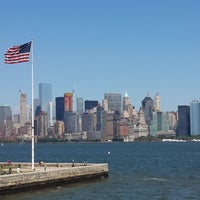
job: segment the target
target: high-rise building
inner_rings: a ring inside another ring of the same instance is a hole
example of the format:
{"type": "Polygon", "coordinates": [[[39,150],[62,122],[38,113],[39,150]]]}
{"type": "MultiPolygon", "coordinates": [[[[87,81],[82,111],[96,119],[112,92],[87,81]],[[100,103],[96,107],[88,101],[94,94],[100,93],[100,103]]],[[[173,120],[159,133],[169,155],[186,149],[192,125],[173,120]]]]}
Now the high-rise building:
{"type": "Polygon", "coordinates": [[[143,113],[144,111],[145,120],[148,126],[149,126],[153,117],[154,103],[153,99],[147,94],[147,96],[143,99],[142,103],[142,107],[143,113]]]}
{"type": "Polygon", "coordinates": [[[160,97],[158,93],[154,96],[154,111],[157,111],[155,112],[160,111],[160,97]]]}
{"type": "Polygon", "coordinates": [[[37,134],[40,136],[44,137],[48,135],[47,130],[47,114],[43,111],[41,111],[39,115],[37,117],[37,134]]]}
{"type": "Polygon", "coordinates": [[[63,121],[64,119],[64,97],[56,97],[56,120],[59,121],[63,121]]]}
{"type": "Polygon", "coordinates": [[[131,102],[129,96],[127,92],[125,92],[125,94],[123,98],[123,116],[124,118],[128,118],[133,116],[133,108],[131,104],[131,102]]]}
{"type": "Polygon", "coordinates": [[[176,133],[177,136],[189,136],[190,134],[190,106],[184,105],[179,105],[178,108],[178,123],[176,133]]]}
{"type": "Polygon", "coordinates": [[[6,105],[1,105],[0,108],[0,132],[1,130],[5,124],[5,122],[13,121],[12,120],[12,112],[10,106],[6,105]]]}
{"type": "Polygon", "coordinates": [[[104,130],[104,111],[103,107],[99,104],[97,107],[97,114],[96,112],[97,118],[97,131],[99,131],[103,132],[104,130]]]}
{"type": "Polygon", "coordinates": [[[47,113],[47,107],[48,103],[52,101],[52,84],[50,83],[39,83],[39,99],[42,112],[43,111],[47,113]]]}
{"type": "Polygon", "coordinates": [[[48,121],[48,127],[52,127],[54,124],[56,120],[55,107],[55,102],[52,102],[52,101],[48,103],[48,109],[47,113],[48,121]]]}
{"type": "Polygon", "coordinates": [[[90,110],[92,110],[98,106],[98,101],[94,100],[86,100],[85,103],[85,112],[90,112],[90,110]]]}
{"type": "Polygon", "coordinates": [[[122,99],[121,94],[115,93],[105,93],[104,95],[104,99],[106,99],[108,104],[108,112],[117,111],[120,113],[122,112],[122,99]]]}
{"type": "Polygon", "coordinates": [[[73,112],[73,93],[65,93],[64,96],[64,111],[69,112],[73,112]]]}
{"type": "Polygon", "coordinates": [[[77,105],[76,103],[77,107],[77,113],[82,114],[83,114],[84,110],[84,99],[81,97],[77,97],[76,101],[77,99],[77,105]]]}
{"type": "Polygon", "coordinates": [[[150,134],[155,136],[156,135],[163,134],[167,134],[169,130],[169,124],[168,117],[166,112],[153,112],[153,117],[150,127],[150,134]]]}
{"type": "Polygon", "coordinates": [[[12,114],[12,112],[10,106],[6,105],[1,105],[0,108],[0,132],[2,136],[10,136],[12,134],[13,130],[12,114]]]}
{"type": "Polygon", "coordinates": [[[20,126],[24,126],[27,121],[27,112],[26,108],[27,104],[27,94],[22,92],[20,92],[20,126]]]}
{"type": "MultiPolygon", "coordinates": [[[[39,98],[35,98],[34,101],[34,116],[37,117],[41,111],[41,107],[39,98]]],[[[32,110],[32,105],[31,108],[32,110]]],[[[30,114],[30,116],[31,116],[31,115],[30,114]]],[[[31,119],[30,120],[31,122],[31,119]]]]}
{"type": "Polygon", "coordinates": [[[78,130],[78,116],[75,112],[71,112],[65,111],[64,114],[64,122],[65,132],[68,133],[77,132],[78,130]]]}
{"type": "Polygon", "coordinates": [[[194,101],[192,101],[190,105],[190,129],[191,127],[190,131],[191,135],[200,135],[200,102],[196,100],[194,101]]]}

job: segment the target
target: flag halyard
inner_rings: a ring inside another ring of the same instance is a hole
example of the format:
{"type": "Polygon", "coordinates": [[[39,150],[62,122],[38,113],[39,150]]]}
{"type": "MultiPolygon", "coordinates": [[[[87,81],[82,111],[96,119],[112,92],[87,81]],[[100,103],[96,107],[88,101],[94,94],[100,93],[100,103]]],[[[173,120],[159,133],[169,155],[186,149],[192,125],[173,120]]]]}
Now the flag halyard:
{"type": "Polygon", "coordinates": [[[29,42],[22,45],[19,45],[8,48],[6,52],[5,53],[5,59],[4,63],[9,64],[15,64],[23,62],[29,62],[30,52],[31,46],[31,42],[29,42]]]}

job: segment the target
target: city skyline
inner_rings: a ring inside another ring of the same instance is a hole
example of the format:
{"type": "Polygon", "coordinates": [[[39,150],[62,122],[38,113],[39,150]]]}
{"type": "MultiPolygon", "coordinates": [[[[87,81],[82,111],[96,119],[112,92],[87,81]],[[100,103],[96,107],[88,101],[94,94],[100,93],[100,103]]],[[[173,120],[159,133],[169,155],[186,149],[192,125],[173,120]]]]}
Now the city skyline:
{"type": "Polygon", "coordinates": [[[76,97],[82,97],[86,100],[95,100],[102,101],[104,93],[119,93],[123,95],[127,91],[132,103],[138,111],[144,97],[148,94],[153,98],[158,92],[161,96],[161,111],[177,111],[178,105],[189,105],[192,100],[200,98],[198,91],[200,82],[198,78],[200,62],[199,56],[200,50],[200,42],[199,37],[200,29],[198,25],[200,2],[196,0],[192,1],[184,0],[170,0],[166,2],[154,0],[150,1],[107,1],[95,2],[90,0],[73,2],[61,0],[55,2],[37,1],[13,2],[11,7],[10,2],[2,1],[2,9],[0,13],[1,20],[0,25],[5,28],[1,29],[0,48],[0,61],[1,81],[0,88],[1,92],[0,103],[10,105],[14,113],[19,112],[19,90],[27,94],[27,104],[31,105],[31,62],[9,66],[4,64],[4,52],[13,45],[21,45],[33,39],[34,65],[34,97],[37,98],[38,91],[37,84],[42,83],[52,83],[53,98],[61,96],[66,92],[75,91],[76,97]]]}

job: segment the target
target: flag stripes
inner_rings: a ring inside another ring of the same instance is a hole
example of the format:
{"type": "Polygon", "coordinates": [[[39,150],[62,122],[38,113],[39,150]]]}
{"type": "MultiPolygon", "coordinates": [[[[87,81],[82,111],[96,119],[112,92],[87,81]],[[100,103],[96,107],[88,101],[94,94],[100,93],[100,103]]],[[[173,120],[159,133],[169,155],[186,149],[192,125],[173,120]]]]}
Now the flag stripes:
{"type": "Polygon", "coordinates": [[[13,46],[13,47],[7,49],[7,51],[5,53],[5,59],[4,63],[9,64],[15,64],[23,62],[29,62],[30,53],[31,43],[32,42],[27,42],[29,43],[26,43],[22,45],[13,46]]]}

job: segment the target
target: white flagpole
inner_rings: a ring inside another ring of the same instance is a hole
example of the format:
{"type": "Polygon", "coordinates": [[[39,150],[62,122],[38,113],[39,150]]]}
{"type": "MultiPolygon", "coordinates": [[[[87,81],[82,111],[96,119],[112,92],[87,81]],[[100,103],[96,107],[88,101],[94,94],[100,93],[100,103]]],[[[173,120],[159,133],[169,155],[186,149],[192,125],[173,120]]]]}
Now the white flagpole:
{"type": "Polygon", "coordinates": [[[36,169],[34,167],[34,68],[33,53],[33,39],[31,39],[32,41],[32,125],[31,123],[32,129],[31,128],[32,133],[31,137],[32,139],[32,170],[36,169]]]}

